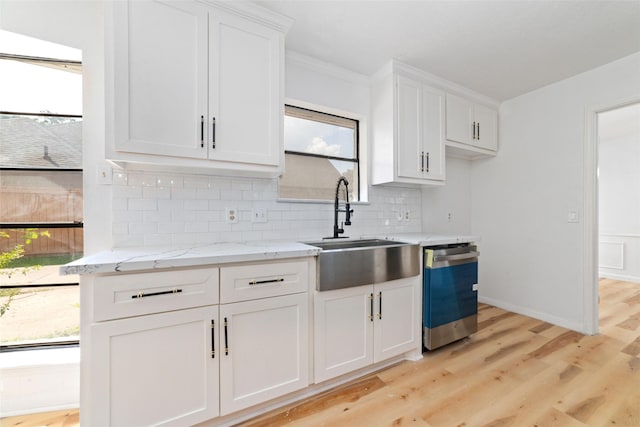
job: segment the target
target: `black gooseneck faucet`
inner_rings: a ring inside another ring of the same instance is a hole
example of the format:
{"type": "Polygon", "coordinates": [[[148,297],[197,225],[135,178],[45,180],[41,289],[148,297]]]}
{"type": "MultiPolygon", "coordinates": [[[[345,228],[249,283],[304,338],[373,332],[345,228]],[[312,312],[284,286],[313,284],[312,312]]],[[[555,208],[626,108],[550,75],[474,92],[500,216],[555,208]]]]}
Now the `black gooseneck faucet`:
{"type": "Polygon", "coordinates": [[[343,226],[351,226],[351,215],[353,211],[350,207],[348,196],[348,183],[347,179],[343,175],[337,181],[335,197],[334,208],[334,217],[333,238],[339,238],[339,234],[343,234],[345,229],[338,227],[338,212],[346,212],[346,217],[343,226]],[[345,208],[340,210],[339,205],[339,191],[341,182],[343,183],[345,188],[345,208]]]}

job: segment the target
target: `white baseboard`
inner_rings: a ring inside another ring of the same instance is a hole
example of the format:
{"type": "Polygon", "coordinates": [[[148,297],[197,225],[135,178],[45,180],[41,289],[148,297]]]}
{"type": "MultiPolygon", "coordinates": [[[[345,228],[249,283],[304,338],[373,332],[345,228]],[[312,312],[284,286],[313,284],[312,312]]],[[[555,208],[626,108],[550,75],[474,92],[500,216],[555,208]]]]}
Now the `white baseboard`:
{"type": "Polygon", "coordinates": [[[613,273],[606,271],[599,271],[599,277],[601,278],[605,278],[609,279],[622,281],[640,284],[640,277],[636,276],[621,274],[613,273]]]}

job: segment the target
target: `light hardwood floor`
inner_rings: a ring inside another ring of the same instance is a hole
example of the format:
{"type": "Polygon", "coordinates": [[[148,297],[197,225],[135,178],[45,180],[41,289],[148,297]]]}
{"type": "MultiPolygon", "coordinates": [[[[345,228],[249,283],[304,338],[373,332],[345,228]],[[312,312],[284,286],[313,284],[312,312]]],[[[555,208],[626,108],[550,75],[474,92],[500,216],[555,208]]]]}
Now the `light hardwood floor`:
{"type": "MultiPolygon", "coordinates": [[[[486,305],[479,305],[479,331],[471,337],[424,355],[424,359],[418,362],[405,362],[308,400],[291,405],[244,423],[242,427],[289,425],[294,426],[428,426],[432,427],[471,426],[513,427],[528,426],[617,426],[640,427],[640,285],[604,279],[600,283],[600,335],[588,336],[486,305]]],[[[64,412],[0,419],[0,426],[77,426],[77,410],[64,412]]]]}

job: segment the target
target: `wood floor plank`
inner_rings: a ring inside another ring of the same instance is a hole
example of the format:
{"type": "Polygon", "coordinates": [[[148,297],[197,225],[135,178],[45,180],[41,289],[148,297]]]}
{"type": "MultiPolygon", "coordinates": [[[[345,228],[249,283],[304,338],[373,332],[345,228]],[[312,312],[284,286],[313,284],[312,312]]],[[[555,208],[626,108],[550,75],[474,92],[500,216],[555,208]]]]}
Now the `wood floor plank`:
{"type": "Polygon", "coordinates": [[[633,356],[637,356],[640,355],[640,336],[639,336],[628,345],[624,348],[622,350],[623,353],[633,356]]]}
{"type": "Polygon", "coordinates": [[[554,406],[576,419],[586,424],[593,425],[604,425],[608,418],[609,414],[613,413],[620,405],[620,399],[628,395],[630,391],[637,389],[640,384],[640,372],[632,369],[628,363],[629,357],[619,352],[605,364],[598,368],[589,371],[589,377],[577,387],[568,393],[554,406]]]}

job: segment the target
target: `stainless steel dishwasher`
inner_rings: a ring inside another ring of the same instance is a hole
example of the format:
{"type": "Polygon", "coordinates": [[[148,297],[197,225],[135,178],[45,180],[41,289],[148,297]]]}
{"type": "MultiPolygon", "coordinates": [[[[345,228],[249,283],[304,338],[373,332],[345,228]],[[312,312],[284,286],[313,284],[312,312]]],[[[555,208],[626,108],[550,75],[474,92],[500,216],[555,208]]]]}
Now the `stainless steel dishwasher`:
{"type": "Polygon", "coordinates": [[[423,344],[426,349],[431,350],[468,336],[473,333],[477,332],[477,312],[478,252],[476,246],[468,244],[443,245],[424,249],[423,329],[423,344]]]}

